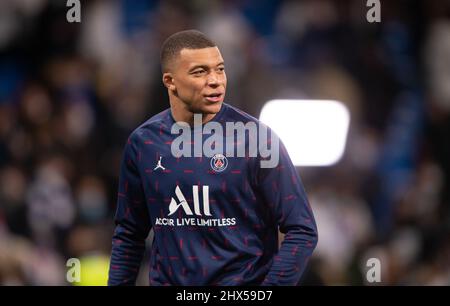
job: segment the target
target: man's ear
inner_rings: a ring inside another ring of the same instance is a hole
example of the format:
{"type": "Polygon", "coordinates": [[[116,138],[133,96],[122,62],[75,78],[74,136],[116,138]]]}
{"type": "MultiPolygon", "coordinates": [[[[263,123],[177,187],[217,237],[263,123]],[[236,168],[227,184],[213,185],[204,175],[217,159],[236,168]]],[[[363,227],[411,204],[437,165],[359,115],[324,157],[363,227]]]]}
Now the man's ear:
{"type": "Polygon", "coordinates": [[[169,90],[174,91],[176,90],[176,86],[175,86],[173,77],[172,73],[168,72],[164,73],[163,74],[162,79],[163,83],[169,90]]]}

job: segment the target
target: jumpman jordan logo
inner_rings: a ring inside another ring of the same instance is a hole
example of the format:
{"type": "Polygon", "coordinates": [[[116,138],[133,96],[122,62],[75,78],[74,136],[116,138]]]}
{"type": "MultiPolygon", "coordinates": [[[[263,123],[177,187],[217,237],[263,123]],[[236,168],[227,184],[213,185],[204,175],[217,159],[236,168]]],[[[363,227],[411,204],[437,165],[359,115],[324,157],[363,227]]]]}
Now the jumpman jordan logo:
{"type": "Polygon", "coordinates": [[[162,156],[160,156],[157,164],[155,168],[154,167],[154,171],[158,169],[162,169],[163,171],[166,170],[165,167],[163,167],[161,162],[162,158],[162,156]]]}

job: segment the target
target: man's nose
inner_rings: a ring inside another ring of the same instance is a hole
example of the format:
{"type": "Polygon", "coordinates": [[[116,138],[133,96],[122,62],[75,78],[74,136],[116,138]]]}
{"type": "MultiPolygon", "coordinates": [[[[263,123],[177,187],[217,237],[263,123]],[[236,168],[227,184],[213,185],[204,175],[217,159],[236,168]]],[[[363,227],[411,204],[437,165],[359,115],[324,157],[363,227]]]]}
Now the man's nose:
{"type": "Polygon", "coordinates": [[[207,84],[210,86],[219,86],[220,84],[220,78],[217,74],[213,73],[209,74],[207,81],[207,84]]]}

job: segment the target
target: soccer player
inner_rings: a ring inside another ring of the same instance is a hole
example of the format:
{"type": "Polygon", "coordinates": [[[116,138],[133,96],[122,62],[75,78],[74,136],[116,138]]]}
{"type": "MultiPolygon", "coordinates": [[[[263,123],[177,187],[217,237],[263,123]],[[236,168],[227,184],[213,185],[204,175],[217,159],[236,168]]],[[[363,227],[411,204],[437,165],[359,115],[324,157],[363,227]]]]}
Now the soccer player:
{"type": "MultiPolygon", "coordinates": [[[[173,132],[172,128],[179,132],[184,128],[194,126],[188,135],[192,140],[187,146],[203,144],[207,139],[197,137],[196,133],[202,133],[202,129],[195,129],[195,114],[201,114],[200,126],[215,122],[225,129],[227,123],[260,123],[257,119],[223,102],[227,83],[224,61],[216,44],[199,31],[189,30],[173,34],[162,45],[161,53],[162,79],[168,91],[170,108],[152,117],[131,133],[125,148],[120,174],[118,198],[108,285],[131,285],[135,284],[145,249],[145,242],[150,230],[155,230],[150,256],[149,285],[293,285],[297,284],[317,243],[317,228],[301,180],[282,143],[270,138],[275,134],[270,132],[265,141],[279,151],[278,162],[275,167],[262,167],[262,162],[268,158],[258,153],[256,157],[250,154],[251,135],[244,136],[245,156],[230,156],[224,151],[207,158],[206,154],[186,156],[174,156],[172,146],[180,134],[173,132]],[[286,235],[280,247],[278,243],[278,229],[286,235]]],[[[233,133],[223,137],[235,137],[233,133]]]]}

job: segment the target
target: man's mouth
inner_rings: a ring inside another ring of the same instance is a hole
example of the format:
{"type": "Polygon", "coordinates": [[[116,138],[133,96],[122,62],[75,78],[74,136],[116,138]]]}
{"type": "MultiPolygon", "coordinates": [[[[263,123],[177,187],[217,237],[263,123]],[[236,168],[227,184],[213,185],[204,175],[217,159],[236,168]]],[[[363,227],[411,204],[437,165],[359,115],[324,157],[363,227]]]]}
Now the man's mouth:
{"type": "Polygon", "coordinates": [[[205,99],[210,102],[219,102],[221,99],[223,95],[222,93],[212,93],[214,94],[206,95],[205,94],[205,99]]]}

